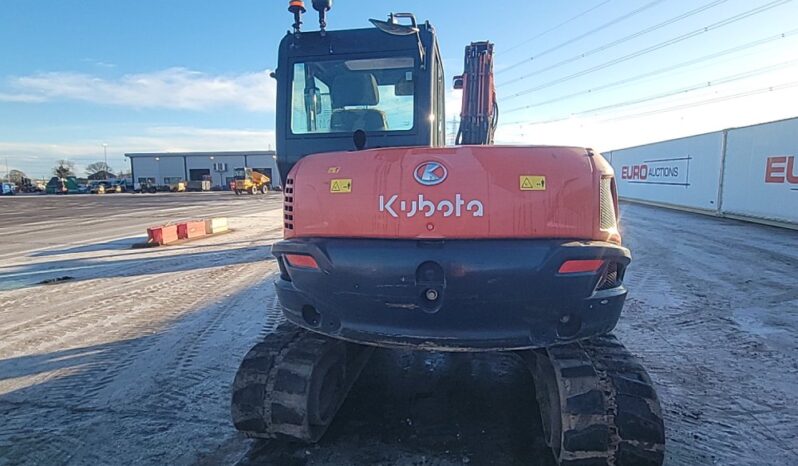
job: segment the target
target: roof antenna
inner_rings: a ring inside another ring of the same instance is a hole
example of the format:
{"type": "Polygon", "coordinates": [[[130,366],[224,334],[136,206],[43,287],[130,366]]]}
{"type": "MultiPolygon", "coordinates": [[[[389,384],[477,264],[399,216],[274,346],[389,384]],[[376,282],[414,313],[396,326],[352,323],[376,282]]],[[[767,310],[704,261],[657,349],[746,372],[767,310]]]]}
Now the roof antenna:
{"type": "Polygon", "coordinates": [[[297,37],[300,32],[302,22],[301,19],[301,15],[305,13],[306,11],[303,0],[289,0],[289,6],[288,11],[294,15],[294,23],[293,25],[294,33],[297,37]]]}
{"type": "Polygon", "coordinates": [[[319,14],[320,32],[322,36],[326,35],[326,12],[330,10],[332,7],[333,0],[312,0],[313,7],[319,14]]]}

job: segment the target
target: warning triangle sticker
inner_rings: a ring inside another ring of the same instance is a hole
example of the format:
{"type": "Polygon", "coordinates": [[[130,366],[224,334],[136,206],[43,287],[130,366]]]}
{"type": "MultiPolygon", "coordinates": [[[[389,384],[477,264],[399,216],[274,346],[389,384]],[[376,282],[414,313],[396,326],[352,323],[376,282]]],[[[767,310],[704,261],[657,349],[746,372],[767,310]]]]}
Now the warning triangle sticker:
{"type": "Polygon", "coordinates": [[[332,186],[331,189],[332,192],[338,192],[341,190],[338,182],[336,181],[334,181],[332,186]]]}
{"type": "Polygon", "coordinates": [[[522,185],[522,188],[533,188],[533,187],[529,178],[524,178],[522,185]]]}

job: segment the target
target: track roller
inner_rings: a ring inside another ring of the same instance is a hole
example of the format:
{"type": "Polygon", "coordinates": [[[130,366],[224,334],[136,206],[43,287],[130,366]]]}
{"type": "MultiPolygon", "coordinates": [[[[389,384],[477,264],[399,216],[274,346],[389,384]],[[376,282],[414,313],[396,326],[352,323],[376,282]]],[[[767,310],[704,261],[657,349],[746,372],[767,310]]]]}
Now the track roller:
{"type": "Polygon", "coordinates": [[[661,408],[650,378],[638,360],[612,335],[605,335],[570,344],[522,353],[529,362],[535,379],[537,400],[540,406],[545,438],[559,465],[659,466],[663,463],[665,439],[661,408]]]}
{"type": "Polygon", "coordinates": [[[242,362],[233,382],[231,410],[233,422],[236,428],[250,437],[269,438],[284,436],[307,442],[317,442],[327,429],[372,352],[372,347],[345,342],[320,335],[285,322],[250,350],[242,362]]]}

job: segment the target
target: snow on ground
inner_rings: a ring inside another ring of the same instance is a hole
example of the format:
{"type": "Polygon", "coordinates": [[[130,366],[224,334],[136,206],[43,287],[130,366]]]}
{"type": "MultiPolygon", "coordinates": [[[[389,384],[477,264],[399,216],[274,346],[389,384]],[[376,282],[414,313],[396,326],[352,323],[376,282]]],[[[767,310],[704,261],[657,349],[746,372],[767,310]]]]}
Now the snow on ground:
{"type": "MultiPolygon", "coordinates": [[[[197,195],[34,197],[0,201],[0,338],[0,464],[216,463],[305,464],[552,464],[541,441],[531,380],[523,368],[507,355],[450,355],[381,351],[367,368],[323,442],[315,447],[248,441],[234,432],[229,420],[229,385],[243,354],[279,320],[272,282],[276,268],[268,246],[281,236],[280,196],[238,197],[217,193],[197,195]],[[167,248],[130,250],[148,225],[171,219],[203,217],[226,214],[235,232],[167,248]],[[40,281],[69,276],[68,280],[45,285],[40,281]]],[[[630,204],[622,205],[625,240],[634,257],[626,279],[631,294],[616,333],[644,362],[656,384],[666,414],[667,464],[798,464],[798,273],[798,232],[630,204]]]]}

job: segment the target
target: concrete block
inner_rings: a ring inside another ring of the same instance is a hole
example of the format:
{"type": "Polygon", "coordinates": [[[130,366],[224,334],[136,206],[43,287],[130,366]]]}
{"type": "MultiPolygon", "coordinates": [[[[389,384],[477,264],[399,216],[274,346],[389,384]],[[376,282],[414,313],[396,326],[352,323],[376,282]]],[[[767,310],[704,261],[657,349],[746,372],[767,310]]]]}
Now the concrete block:
{"type": "Polygon", "coordinates": [[[207,234],[214,234],[224,232],[229,230],[228,222],[227,218],[213,218],[205,220],[205,230],[207,234]]]}

